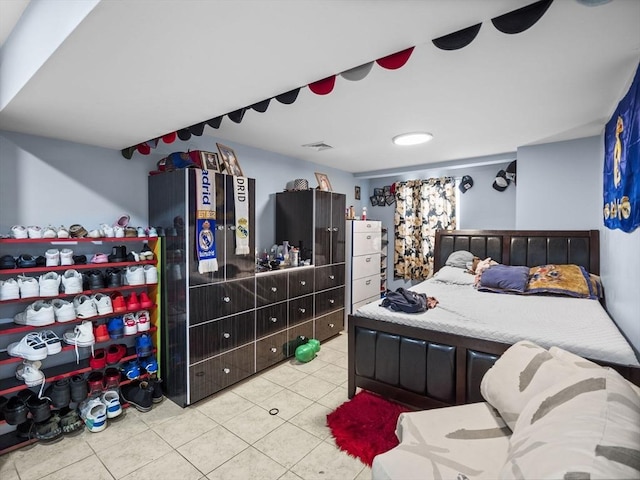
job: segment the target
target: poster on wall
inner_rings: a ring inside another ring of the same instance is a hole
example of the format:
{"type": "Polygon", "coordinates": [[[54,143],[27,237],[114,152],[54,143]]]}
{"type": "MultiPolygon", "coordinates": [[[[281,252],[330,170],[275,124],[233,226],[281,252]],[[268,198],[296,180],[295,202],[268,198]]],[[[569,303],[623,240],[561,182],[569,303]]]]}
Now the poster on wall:
{"type": "Polygon", "coordinates": [[[636,71],[634,79],[630,88],[619,104],[605,128],[604,141],[605,154],[604,163],[603,186],[604,198],[603,211],[604,225],[611,229],[620,229],[625,232],[633,232],[640,224],[640,65],[636,71]]]}

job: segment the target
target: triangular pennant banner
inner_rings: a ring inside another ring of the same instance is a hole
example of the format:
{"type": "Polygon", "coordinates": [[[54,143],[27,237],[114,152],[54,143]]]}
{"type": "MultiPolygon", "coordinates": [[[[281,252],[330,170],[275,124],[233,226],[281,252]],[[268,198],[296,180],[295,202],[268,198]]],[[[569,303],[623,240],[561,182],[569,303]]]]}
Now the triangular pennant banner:
{"type": "Polygon", "coordinates": [[[250,108],[261,113],[267,112],[266,111],[269,105],[271,99],[270,98],[254,104],[250,107],[250,108]]]}
{"type": "Polygon", "coordinates": [[[219,128],[223,117],[222,116],[218,116],[218,117],[213,118],[206,121],[205,123],[211,127],[215,129],[217,129],[219,128]]]}
{"type": "Polygon", "coordinates": [[[481,23],[472,26],[432,40],[433,44],[437,47],[443,50],[456,50],[467,46],[475,39],[481,27],[481,23]]]}
{"type": "Polygon", "coordinates": [[[129,148],[122,149],[121,152],[122,156],[127,159],[130,160],[136,148],[134,147],[127,147],[129,148]]]}
{"type": "Polygon", "coordinates": [[[190,139],[191,138],[191,134],[188,128],[184,128],[179,130],[178,129],[177,135],[180,140],[186,141],[190,139]]]}
{"type": "Polygon", "coordinates": [[[405,65],[412,53],[415,47],[411,47],[404,50],[381,58],[376,61],[380,66],[387,69],[394,70],[399,68],[405,65]]]}
{"type": "Polygon", "coordinates": [[[174,142],[176,138],[177,134],[176,132],[172,132],[162,136],[162,139],[164,143],[169,144],[174,142]]]}
{"type": "Polygon", "coordinates": [[[281,103],[286,104],[290,104],[294,103],[297,98],[298,94],[299,94],[300,88],[295,89],[276,96],[275,98],[281,103]]]}
{"type": "Polygon", "coordinates": [[[506,34],[515,34],[523,32],[535,24],[545,13],[554,0],[541,0],[534,3],[500,16],[493,18],[492,22],[496,29],[506,34]]]}
{"type": "Polygon", "coordinates": [[[197,136],[201,136],[203,133],[205,125],[205,122],[203,122],[187,127],[191,134],[197,136]]]}
{"type": "Polygon", "coordinates": [[[246,108],[242,108],[228,114],[229,119],[230,119],[235,123],[240,124],[246,111],[246,108]]]}
{"type": "Polygon", "coordinates": [[[372,61],[351,69],[344,71],[340,75],[347,80],[354,81],[358,81],[364,79],[370,72],[374,62],[372,61]]]}
{"type": "Polygon", "coordinates": [[[324,95],[328,94],[334,89],[336,76],[333,75],[323,79],[309,84],[309,89],[314,93],[318,95],[324,95]]]}
{"type": "Polygon", "coordinates": [[[142,143],[137,146],[137,150],[140,154],[144,155],[148,155],[150,152],[150,146],[146,143],[142,143]]]}

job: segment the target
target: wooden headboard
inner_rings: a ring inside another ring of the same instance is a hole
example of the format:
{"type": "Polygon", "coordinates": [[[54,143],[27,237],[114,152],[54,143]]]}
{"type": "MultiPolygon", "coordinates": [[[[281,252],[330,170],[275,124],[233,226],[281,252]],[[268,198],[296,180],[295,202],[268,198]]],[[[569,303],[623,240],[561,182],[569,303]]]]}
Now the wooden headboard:
{"type": "Polygon", "coordinates": [[[501,230],[458,230],[452,231],[438,230],[435,237],[434,272],[444,264],[451,253],[460,250],[467,250],[482,259],[489,257],[501,264],[533,266],[548,264],[576,264],[585,267],[588,272],[599,275],[599,230],[571,231],[501,230]]]}

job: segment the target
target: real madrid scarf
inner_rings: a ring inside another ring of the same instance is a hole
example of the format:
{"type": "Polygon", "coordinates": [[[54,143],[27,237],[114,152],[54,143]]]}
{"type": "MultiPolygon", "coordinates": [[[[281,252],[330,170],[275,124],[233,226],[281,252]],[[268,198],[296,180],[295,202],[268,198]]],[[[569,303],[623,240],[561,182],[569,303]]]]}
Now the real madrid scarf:
{"type": "Polygon", "coordinates": [[[235,254],[240,255],[250,254],[249,239],[249,207],[248,180],[246,177],[233,176],[235,208],[235,231],[236,235],[235,254]]]}
{"type": "Polygon", "coordinates": [[[196,184],[196,248],[198,260],[198,269],[199,273],[214,272],[218,270],[218,263],[216,257],[215,235],[216,227],[215,188],[215,174],[207,170],[195,170],[196,184]]]}

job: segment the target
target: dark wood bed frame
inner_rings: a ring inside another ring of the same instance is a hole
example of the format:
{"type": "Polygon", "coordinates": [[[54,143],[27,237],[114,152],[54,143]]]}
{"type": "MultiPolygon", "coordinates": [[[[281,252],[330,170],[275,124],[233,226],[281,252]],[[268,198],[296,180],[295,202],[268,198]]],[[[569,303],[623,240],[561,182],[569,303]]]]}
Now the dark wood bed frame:
{"type": "MultiPolygon", "coordinates": [[[[352,399],[358,387],[416,408],[427,409],[483,401],[480,391],[480,383],[483,375],[510,345],[503,343],[452,334],[349,315],[348,322],[348,396],[352,399]]],[[[438,270],[453,251],[466,250],[483,259],[489,257],[502,264],[534,266],[548,264],[575,264],[584,266],[591,273],[600,274],[598,230],[576,231],[506,231],[458,230],[454,231],[438,231],[435,240],[434,271],[438,270]]],[[[595,360],[599,364],[613,367],[636,385],[640,385],[640,367],[617,365],[595,360]]]]}

